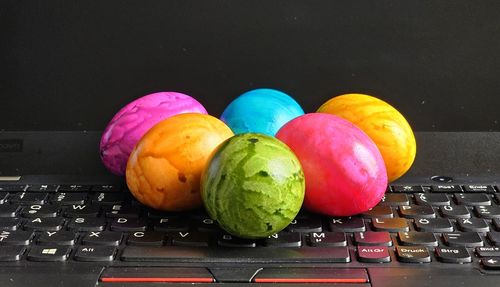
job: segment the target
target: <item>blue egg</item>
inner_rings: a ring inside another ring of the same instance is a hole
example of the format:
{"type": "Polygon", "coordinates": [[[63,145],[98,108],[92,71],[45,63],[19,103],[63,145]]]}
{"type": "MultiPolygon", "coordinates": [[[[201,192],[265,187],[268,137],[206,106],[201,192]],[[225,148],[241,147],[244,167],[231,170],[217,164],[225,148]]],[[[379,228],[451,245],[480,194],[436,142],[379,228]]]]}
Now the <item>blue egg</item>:
{"type": "Polygon", "coordinates": [[[251,132],[266,134],[271,136],[275,136],[279,129],[288,122],[293,119],[304,114],[304,112],[300,105],[291,97],[280,91],[272,89],[256,89],[247,92],[241,95],[230,103],[221,115],[221,120],[225,122],[232,130],[236,134],[251,132]]]}

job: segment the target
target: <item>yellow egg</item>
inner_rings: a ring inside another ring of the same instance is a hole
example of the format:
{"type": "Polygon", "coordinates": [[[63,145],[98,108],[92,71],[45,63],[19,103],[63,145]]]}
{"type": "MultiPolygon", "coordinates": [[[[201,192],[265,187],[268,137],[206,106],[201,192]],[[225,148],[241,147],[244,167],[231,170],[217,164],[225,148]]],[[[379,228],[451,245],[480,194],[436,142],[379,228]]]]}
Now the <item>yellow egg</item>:
{"type": "Polygon", "coordinates": [[[415,158],[416,152],[416,141],[412,129],[401,113],[389,104],[381,100],[371,96],[362,94],[345,94],[331,99],[326,102],[316,111],[322,113],[327,113],[339,116],[353,123],[365,132],[375,143],[379,149],[385,162],[389,181],[393,181],[400,177],[409,170],[415,158]]]}

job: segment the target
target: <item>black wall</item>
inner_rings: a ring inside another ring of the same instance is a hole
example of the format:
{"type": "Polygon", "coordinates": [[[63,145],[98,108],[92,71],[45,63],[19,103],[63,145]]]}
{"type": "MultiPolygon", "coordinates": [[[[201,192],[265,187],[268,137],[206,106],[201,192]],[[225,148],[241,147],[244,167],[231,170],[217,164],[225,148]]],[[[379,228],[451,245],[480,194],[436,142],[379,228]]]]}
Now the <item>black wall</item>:
{"type": "Polygon", "coordinates": [[[399,109],[416,129],[422,131],[500,130],[499,118],[500,94],[500,1],[371,1],[292,0],[284,1],[217,0],[139,1],[108,0],[104,1],[38,1],[0,0],[0,129],[11,130],[35,129],[40,130],[100,130],[120,107],[133,99],[151,92],[166,90],[181,91],[193,96],[205,105],[211,114],[218,116],[232,99],[247,90],[260,87],[271,87],[283,90],[298,100],[309,113],[330,97],[347,92],[368,93],[388,101],[399,109]]]}

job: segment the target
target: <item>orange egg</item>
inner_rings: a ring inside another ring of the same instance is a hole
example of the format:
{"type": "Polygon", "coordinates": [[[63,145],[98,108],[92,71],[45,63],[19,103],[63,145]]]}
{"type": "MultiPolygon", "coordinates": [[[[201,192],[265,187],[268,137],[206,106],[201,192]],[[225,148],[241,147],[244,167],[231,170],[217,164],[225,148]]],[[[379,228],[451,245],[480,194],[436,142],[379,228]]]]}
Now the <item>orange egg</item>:
{"type": "Polygon", "coordinates": [[[212,151],[221,143],[234,134],[228,126],[218,119],[209,115],[189,113],[174,116],[159,122],[144,135],[135,147],[128,160],[126,171],[126,182],[131,192],[137,200],[146,205],[153,208],[170,211],[178,211],[194,209],[203,206],[200,191],[200,182],[201,174],[212,151]]]}
{"type": "Polygon", "coordinates": [[[389,181],[393,181],[402,176],[411,166],[415,158],[416,152],[416,141],[412,129],[401,113],[389,104],[381,100],[371,96],[362,94],[347,94],[335,97],[329,100],[317,110],[321,113],[327,113],[339,116],[353,123],[365,132],[375,143],[379,149],[385,162],[389,181]]]}

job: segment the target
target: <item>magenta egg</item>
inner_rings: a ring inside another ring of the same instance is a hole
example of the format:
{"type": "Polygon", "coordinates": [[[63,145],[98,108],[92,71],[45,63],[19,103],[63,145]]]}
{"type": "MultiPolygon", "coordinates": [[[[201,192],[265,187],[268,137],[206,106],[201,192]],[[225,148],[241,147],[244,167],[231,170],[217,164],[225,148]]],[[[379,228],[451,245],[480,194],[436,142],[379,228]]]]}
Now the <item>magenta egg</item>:
{"type": "Polygon", "coordinates": [[[372,140],[360,129],[351,123],[334,115],[318,113],[311,113],[296,118],[284,125],[278,132],[276,137],[285,143],[294,151],[302,165],[306,182],[306,190],[304,202],[304,207],[310,211],[333,216],[349,216],[364,212],[375,206],[384,195],[387,185],[387,175],[384,161],[379,150],[372,140]]]}
{"type": "Polygon", "coordinates": [[[185,94],[174,92],[158,92],[141,97],[131,102],[121,109],[112,119],[107,126],[101,138],[100,145],[100,153],[102,161],[108,170],[117,175],[124,175],[127,162],[130,154],[136,144],[149,129],[162,120],[178,114],[187,113],[196,113],[207,114],[206,109],[195,99],[185,94]]]}

